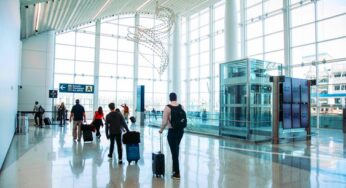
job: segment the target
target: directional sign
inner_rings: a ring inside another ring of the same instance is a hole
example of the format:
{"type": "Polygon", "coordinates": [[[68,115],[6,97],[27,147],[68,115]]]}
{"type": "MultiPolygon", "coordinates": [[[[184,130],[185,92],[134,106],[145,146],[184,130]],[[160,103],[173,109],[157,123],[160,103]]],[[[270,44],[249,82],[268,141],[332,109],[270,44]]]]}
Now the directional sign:
{"type": "Polygon", "coordinates": [[[59,85],[59,92],[72,93],[92,93],[90,94],[94,93],[94,85],[75,84],[71,84],[61,83],[59,85]]]}
{"type": "Polygon", "coordinates": [[[58,93],[57,90],[49,90],[49,98],[57,98],[58,93]]]}

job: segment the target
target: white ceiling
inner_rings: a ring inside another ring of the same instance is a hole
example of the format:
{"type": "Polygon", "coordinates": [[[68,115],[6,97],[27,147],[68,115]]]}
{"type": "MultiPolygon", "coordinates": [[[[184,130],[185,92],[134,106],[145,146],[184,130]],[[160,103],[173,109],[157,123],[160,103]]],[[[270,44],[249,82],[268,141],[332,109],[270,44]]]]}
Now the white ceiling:
{"type": "MultiPolygon", "coordinates": [[[[93,21],[95,16],[97,13],[108,0],[21,0],[21,5],[20,9],[21,15],[21,39],[27,38],[35,34],[51,30],[61,31],[67,29],[76,27],[82,24],[86,24],[93,21]],[[39,2],[41,9],[38,21],[38,31],[35,31],[36,16],[38,7],[39,2]]],[[[148,0],[111,0],[103,10],[95,19],[107,17],[114,15],[121,14],[134,13],[138,7],[148,0]]],[[[158,0],[159,4],[160,5],[168,7],[174,10],[176,14],[182,14],[202,6],[208,6],[208,4],[219,0],[158,0]]],[[[152,0],[144,6],[140,11],[151,11],[155,9],[156,0],[152,0]]]]}

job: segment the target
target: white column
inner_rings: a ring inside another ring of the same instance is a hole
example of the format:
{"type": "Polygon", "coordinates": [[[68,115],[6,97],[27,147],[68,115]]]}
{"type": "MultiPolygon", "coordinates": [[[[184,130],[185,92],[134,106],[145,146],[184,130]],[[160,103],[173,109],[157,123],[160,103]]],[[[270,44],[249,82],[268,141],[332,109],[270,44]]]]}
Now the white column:
{"type": "Polygon", "coordinates": [[[214,71],[215,73],[214,50],[214,41],[215,37],[214,28],[214,10],[213,6],[210,6],[209,9],[209,13],[210,17],[209,22],[209,31],[210,35],[209,39],[209,45],[210,49],[209,50],[210,54],[209,59],[209,76],[210,74],[209,83],[209,105],[207,111],[212,112],[214,112],[215,106],[215,81],[216,79],[214,71]]]}
{"type": "Polygon", "coordinates": [[[190,93],[190,86],[191,82],[190,77],[190,71],[189,67],[190,63],[190,29],[190,19],[191,18],[187,17],[186,22],[186,55],[185,59],[186,57],[186,100],[187,104],[184,104],[187,106],[187,110],[191,108],[190,93]]]}
{"type": "Polygon", "coordinates": [[[172,92],[175,92],[179,99],[181,92],[180,83],[182,82],[180,72],[181,63],[180,60],[180,25],[181,23],[180,16],[176,16],[176,21],[174,27],[173,36],[173,40],[172,61],[168,62],[172,64],[172,72],[171,76],[172,84],[172,92]]]}
{"type": "Polygon", "coordinates": [[[237,45],[237,17],[236,0],[226,0],[225,3],[225,61],[229,61],[238,59],[237,54],[237,50],[238,52],[237,45]]]}
{"type": "MultiPolygon", "coordinates": [[[[138,43],[134,42],[134,61],[133,78],[133,104],[132,109],[136,110],[137,98],[136,100],[137,94],[138,76],[138,61],[139,51],[139,47],[138,43]]],[[[135,16],[135,26],[138,26],[139,24],[139,16],[137,13],[135,16]]],[[[145,90],[147,89],[146,87],[145,90]]]]}
{"type": "Polygon", "coordinates": [[[101,24],[100,20],[97,20],[95,24],[96,25],[95,42],[95,50],[94,69],[94,86],[93,105],[93,109],[95,110],[98,108],[99,104],[99,73],[100,55],[100,34],[101,24]]]}
{"type": "Polygon", "coordinates": [[[246,19],[247,21],[246,10],[246,1],[248,0],[244,0],[240,2],[240,8],[241,26],[241,57],[239,58],[245,58],[247,55],[247,44],[246,40],[247,36],[247,24],[246,19]]]}
{"type": "Polygon", "coordinates": [[[292,71],[291,70],[291,48],[290,50],[291,42],[290,23],[290,10],[289,8],[290,4],[290,0],[283,0],[283,14],[284,32],[284,59],[285,73],[286,76],[291,76],[292,71]]]}
{"type": "Polygon", "coordinates": [[[18,110],[22,111],[33,110],[34,102],[37,101],[48,111],[50,111],[52,104],[52,99],[49,98],[48,91],[54,89],[54,64],[55,60],[54,56],[55,48],[55,34],[54,30],[49,32],[43,33],[36,36],[31,37],[27,39],[23,40],[22,54],[21,77],[21,81],[22,89],[19,90],[19,97],[18,110]]]}

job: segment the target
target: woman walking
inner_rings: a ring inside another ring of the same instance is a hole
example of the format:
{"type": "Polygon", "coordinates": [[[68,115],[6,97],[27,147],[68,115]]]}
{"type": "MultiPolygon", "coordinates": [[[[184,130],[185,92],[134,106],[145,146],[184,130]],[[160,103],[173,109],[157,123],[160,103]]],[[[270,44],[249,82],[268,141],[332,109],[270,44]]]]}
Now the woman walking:
{"type": "Polygon", "coordinates": [[[100,108],[99,106],[98,111],[95,112],[93,119],[93,123],[96,129],[96,135],[98,139],[101,137],[100,130],[101,125],[103,128],[103,121],[101,120],[105,120],[104,117],[103,110],[101,106],[100,108]]]}

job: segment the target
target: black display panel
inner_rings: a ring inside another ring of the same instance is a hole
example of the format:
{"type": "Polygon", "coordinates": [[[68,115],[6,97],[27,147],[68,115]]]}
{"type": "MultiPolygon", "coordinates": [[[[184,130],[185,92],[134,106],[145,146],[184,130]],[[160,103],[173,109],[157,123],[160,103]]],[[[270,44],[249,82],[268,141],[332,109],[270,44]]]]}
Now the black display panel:
{"type": "Polygon", "coordinates": [[[282,105],[283,109],[283,129],[288,129],[292,128],[292,123],[291,118],[292,120],[291,111],[291,104],[284,104],[282,105]]]}
{"type": "Polygon", "coordinates": [[[302,128],[306,128],[308,125],[308,104],[301,104],[300,108],[301,112],[301,123],[300,127],[302,128]]]}
{"type": "Polygon", "coordinates": [[[300,79],[292,78],[292,103],[298,104],[301,103],[300,96],[300,79]]]}
{"type": "Polygon", "coordinates": [[[287,77],[285,77],[285,81],[283,83],[283,103],[287,103],[285,104],[291,103],[292,99],[291,88],[291,78],[287,77]]]}
{"type": "Polygon", "coordinates": [[[299,128],[301,127],[300,122],[301,118],[300,120],[300,104],[292,104],[292,128],[299,128]]]}
{"type": "Polygon", "coordinates": [[[308,81],[306,80],[302,80],[300,81],[301,93],[301,103],[307,104],[309,100],[308,89],[308,81]]]}

